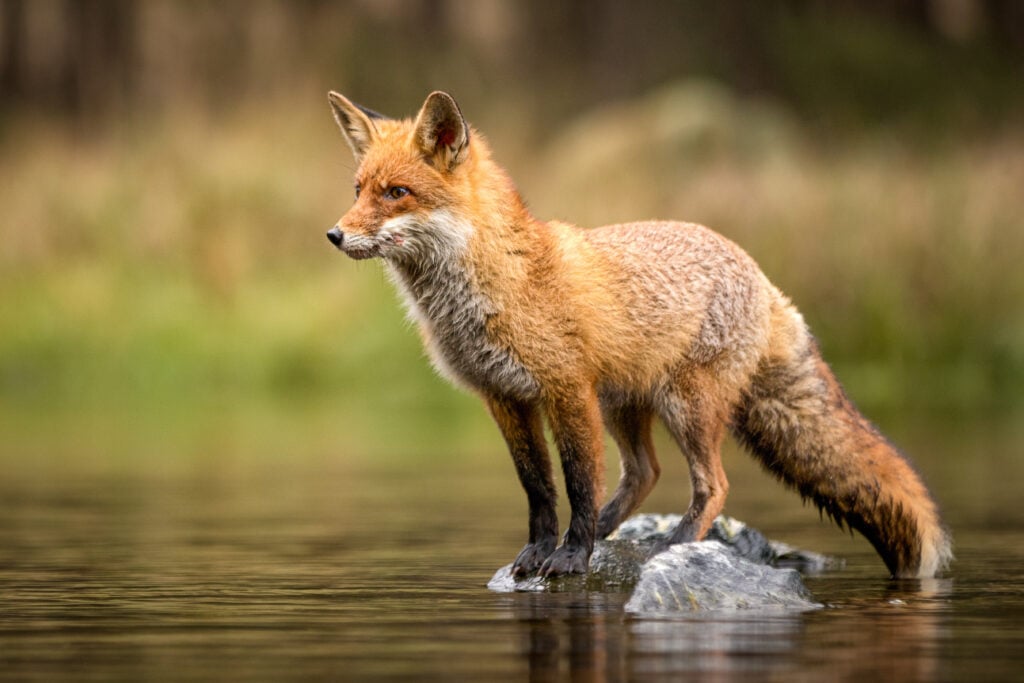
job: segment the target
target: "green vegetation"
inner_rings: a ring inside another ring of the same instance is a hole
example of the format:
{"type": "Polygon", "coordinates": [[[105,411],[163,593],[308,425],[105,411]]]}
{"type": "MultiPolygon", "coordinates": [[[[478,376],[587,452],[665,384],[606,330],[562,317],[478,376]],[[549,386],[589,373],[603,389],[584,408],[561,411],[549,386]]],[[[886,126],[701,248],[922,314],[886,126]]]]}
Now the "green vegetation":
{"type": "Polygon", "coordinates": [[[445,386],[431,371],[379,264],[348,262],[328,246],[323,233],[351,203],[351,158],[332,123],[323,94],[331,86],[386,114],[410,114],[432,87],[454,92],[471,121],[486,133],[538,216],[591,225],[654,217],[701,221],[739,242],[798,304],[849,391],[870,415],[1015,410],[1024,403],[1024,192],[1024,125],[1019,68],[1023,45],[1017,5],[1003,2],[846,3],[793,7],[760,2],[623,4],[614,0],[503,0],[486,3],[216,3],[147,2],[42,3],[6,0],[0,21],[0,426],[24,425],[32,433],[85,430],[90,415],[145,423],[177,420],[167,439],[209,419],[224,423],[242,405],[262,416],[270,440],[279,416],[312,414],[361,443],[443,433],[448,443],[495,435],[477,401],[445,386]]]}
{"type": "MultiPolygon", "coordinates": [[[[474,401],[448,388],[432,374],[379,264],[349,262],[330,249],[322,234],[350,204],[351,161],[318,91],[287,105],[271,102],[215,120],[182,114],[90,139],[56,136],[48,125],[10,124],[0,167],[0,241],[0,404],[9,415],[56,410],[172,411],[268,400],[292,407],[323,402],[362,439],[389,427],[397,415],[464,434],[480,434],[484,415],[474,401]]],[[[538,215],[589,225],[654,216],[706,223],[740,243],[799,305],[853,397],[870,410],[989,410],[1020,405],[1024,383],[1024,229],[1024,136],[1014,132],[927,149],[880,134],[856,139],[809,139],[785,112],[707,84],[689,83],[598,110],[548,131],[544,146],[525,147],[521,122],[508,121],[499,110],[466,112],[488,135],[538,215]]]]}

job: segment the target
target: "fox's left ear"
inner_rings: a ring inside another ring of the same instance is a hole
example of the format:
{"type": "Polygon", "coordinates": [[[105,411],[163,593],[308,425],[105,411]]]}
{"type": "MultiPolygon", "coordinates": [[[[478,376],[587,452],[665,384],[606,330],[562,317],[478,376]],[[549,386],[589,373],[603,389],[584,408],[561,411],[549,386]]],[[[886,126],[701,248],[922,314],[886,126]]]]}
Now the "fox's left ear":
{"type": "Polygon", "coordinates": [[[416,119],[415,126],[415,139],[422,152],[433,165],[440,170],[451,171],[466,158],[470,135],[470,130],[455,100],[449,94],[436,90],[428,96],[416,119]]]}

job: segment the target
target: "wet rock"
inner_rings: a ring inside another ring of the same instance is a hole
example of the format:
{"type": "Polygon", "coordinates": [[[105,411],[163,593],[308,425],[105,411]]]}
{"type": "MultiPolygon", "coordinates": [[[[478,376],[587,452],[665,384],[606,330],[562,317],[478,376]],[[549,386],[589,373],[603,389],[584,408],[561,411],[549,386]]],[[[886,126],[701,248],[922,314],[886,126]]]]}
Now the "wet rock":
{"type": "MultiPolygon", "coordinates": [[[[737,554],[754,562],[770,564],[776,557],[771,542],[759,531],[736,519],[721,515],[715,519],[704,540],[708,541],[715,540],[724,544],[737,554]]],[[[610,536],[609,540],[632,540],[644,544],[653,544],[666,541],[681,520],[682,515],[643,514],[629,518],[610,536]]]]}
{"type": "Polygon", "coordinates": [[[773,566],[781,568],[792,568],[805,575],[811,575],[842,568],[844,564],[842,559],[794,547],[778,541],[769,541],[774,556],[772,562],[773,566]]]}
{"type": "Polygon", "coordinates": [[[665,542],[680,519],[680,515],[637,515],[624,522],[607,540],[597,542],[587,574],[545,579],[534,577],[516,579],[511,576],[511,564],[499,570],[488,584],[489,589],[501,592],[592,592],[632,593],[625,610],[642,613],[668,613],[710,610],[761,609],[811,609],[818,607],[804,586],[796,568],[815,573],[838,565],[831,558],[770,541],[758,531],[735,519],[719,516],[703,542],[675,545],[655,555],[655,550],[665,542]]]}
{"type": "Polygon", "coordinates": [[[629,613],[668,613],[747,609],[813,609],[821,606],[814,602],[796,570],[775,568],[769,565],[756,563],[728,549],[726,545],[716,540],[673,545],[644,564],[640,579],[624,609],[629,613]]]}
{"type": "MultiPolygon", "coordinates": [[[[839,559],[795,547],[782,542],[767,539],[761,532],[739,520],[721,514],[714,521],[704,540],[718,540],[743,557],[757,563],[771,564],[776,567],[797,569],[801,574],[814,574],[843,567],[843,562],[839,559]]],[[[643,543],[651,543],[667,540],[683,516],[676,514],[643,514],[631,517],[609,536],[609,540],[631,540],[643,543]]]]}

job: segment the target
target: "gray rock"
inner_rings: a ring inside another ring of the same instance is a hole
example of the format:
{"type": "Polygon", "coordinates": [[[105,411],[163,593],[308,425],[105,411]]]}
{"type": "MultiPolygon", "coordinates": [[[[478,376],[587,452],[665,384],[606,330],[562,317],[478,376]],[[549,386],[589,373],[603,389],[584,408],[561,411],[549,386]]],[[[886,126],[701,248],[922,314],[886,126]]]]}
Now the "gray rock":
{"type": "Polygon", "coordinates": [[[819,574],[828,571],[842,568],[845,564],[842,559],[794,547],[779,541],[769,541],[773,555],[772,564],[776,567],[794,569],[805,575],[819,574]]]}
{"type": "Polygon", "coordinates": [[[730,550],[718,540],[673,545],[644,564],[640,579],[625,607],[626,612],[647,614],[749,609],[814,609],[822,606],[814,602],[802,582],[799,573],[792,569],[777,569],[768,565],[755,563],[730,550]]]}
{"type": "Polygon", "coordinates": [[[537,577],[515,579],[511,574],[511,564],[499,569],[488,584],[489,589],[500,592],[580,592],[633,593],[626,605],[626,611],[644,613],[670,613],[709,610],[765,609],[812,609],[820,606],[812,600],[795,568],[817,572],[837,566],[831,558],[770,541],[756,530],[735,519],[719,516],[703,542],[674,545],[655,555],[656,550],[665,542],[681,518],[677,515],[648,515],[635,515],[625,522],[606,540],[597,542],[587,574],[544,579],[537,577]],[[772,563],[784,564],[785,569],[775,568],[772,563]]]}
{"type": "MultiPolygon", "coordinates": [[[[776,556],[772,543],[759,531],[734,518],[721,515],[715,519],[704,540],[718,540],[738,554],[754,562],[765,563],[772,563],[776,556]]],[[[624,522],[609,536],[609,540],[632,540],[641,543],[654,543],[666,541],[682,519],[681,515],[642,514],[633,516],[624,522]]],[[[787,551],[796,550],[786,546],[787,551]]]]}

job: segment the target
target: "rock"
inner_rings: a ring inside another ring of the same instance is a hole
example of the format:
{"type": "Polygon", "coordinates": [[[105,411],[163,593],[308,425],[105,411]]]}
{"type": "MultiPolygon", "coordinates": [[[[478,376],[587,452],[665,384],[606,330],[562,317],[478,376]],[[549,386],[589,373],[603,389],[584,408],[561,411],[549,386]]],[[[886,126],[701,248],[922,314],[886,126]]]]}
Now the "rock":
{"type": "MultiPolygon", "coordinates": [[[[762,533],[740,521],[733,518],[721,515],[715,519],[704,540],[718,540],[738,554],[754,562],[772,563],[776,556],[772,543],[762,533]]],[[[666,541],[681,520],[681,515],[642,514],[633,516],[624,522],[609,536],[609,540],[631,540],[652,545],[660,541],[666,541]]],[[[786,546],[788,551],[796,550],[786,546]]]]}
{"type": "Polygon", "coordinates": [[[842,568],[845,564],[841,559],[794,547],[779,541],[769,541],[774,557],[772,561],[773,566],[798,570],[802,574],[818,574],[828,571],[842,568]]]}
{"type": "Polygon", "coordinates": [[[675,545],[652,557],[657,547],[666,540],[681,518],[677,515],[635,515],[622,524],[608,539],[597,543],[587,574],[544,579],[537,577],[518,579],[511,577],[511,564],[499,569],[487,586],[496,592],[583,592],[632,593],[625,609],[630,612],[655,613],[708,610],[762,609],[812,609],[820,606],[812,600],[795,568],[816,572],[838,566],[831,558],[770,541],[758,531],[735,519],[719,516],[703,542],[675,545]],[[784,570],[771,565],[776,562],[786,565],[784,570]]]}
{"type": "Polygon", "coordinates": [[[792,569],[777,569],[768,565],[755,563],[730,550],[718,540],[673,545],[644,564],[640,579],[624,609],[632,613],[667,613],[747,609],[814,609],[822,606],[812,600],[797,571],[792,569]]]}

